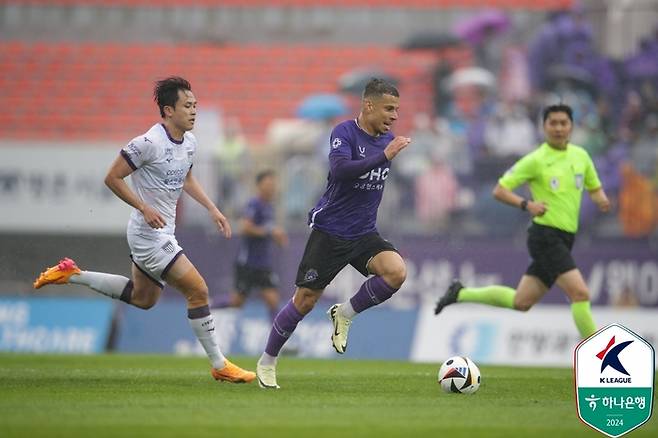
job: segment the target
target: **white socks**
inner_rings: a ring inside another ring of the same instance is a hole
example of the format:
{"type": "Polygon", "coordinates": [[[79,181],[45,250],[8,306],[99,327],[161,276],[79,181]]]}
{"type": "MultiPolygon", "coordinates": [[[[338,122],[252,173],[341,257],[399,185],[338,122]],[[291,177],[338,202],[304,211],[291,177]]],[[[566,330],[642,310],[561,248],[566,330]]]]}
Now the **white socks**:
{"type": "Polygon", "coordinates": [[[114,299],[120,299],[123,292],[130,280],[123,276],[112,274],[87,271],[83,271],[77,275],[72,275],[69,279],[70,283],[85,285],[102,294],[114,299]]]}
{"type": "Polygon", "coordinates": [[[258,362],[262,365],[269,366],[276,366],[278,357],[276,356],[272,356],[268,354],[264,351],[258,362]]]}
{"type": "MultiPolygon", "coordinates": [[[[208,315],[198,318],[188,318],[190,325],[209,358],[213,368],[218,369],[224,368],[226,359],[220,350],[215,331],[215,324],[213,316],[208,311],[208,315]]],[[[188,309],[188,316],[196,316],[194,315],[190,315],[191,311],[196,311],[202,308],[198,308],[196,309],[188,309]]],[[[208,306],[203,306],[207,309],[208,309],[208,306]]]]}
{"type": "Polygon", "coordinates": [[[351,320],[355,315],[356,317],[357,313],[354,309],[352,305],[350,300],[347,300],[347,301],[339,305],[338,309],[337,310],[339,314],[343,317],[351,320]]]}

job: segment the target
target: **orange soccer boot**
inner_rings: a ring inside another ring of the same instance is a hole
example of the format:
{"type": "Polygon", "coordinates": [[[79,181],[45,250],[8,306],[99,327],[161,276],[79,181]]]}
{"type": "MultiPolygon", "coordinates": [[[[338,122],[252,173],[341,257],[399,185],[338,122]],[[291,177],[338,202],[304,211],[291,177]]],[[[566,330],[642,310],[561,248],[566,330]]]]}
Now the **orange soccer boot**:
{"type": "Polygon", "coordinates": [[[224,367],[220,369],[214,368],[211,369],[211,373],[214,379],[218,381],[224,381],[232,383],[251,383],[256,377],[255,373],[250,371],[245,370],[232,363],[226,358],[224,367]]]}
{"type": "Polygon", "coordinates": [[[79,274],[81,271],[73,260],[69,258],[64,258],[56,265],[47,269],[47,270],[41,273],[38,278],[34,281],[33,285],[36,290],[47,284],[64,284],[68,283],[71,276],[74,275],[79,274]]]}

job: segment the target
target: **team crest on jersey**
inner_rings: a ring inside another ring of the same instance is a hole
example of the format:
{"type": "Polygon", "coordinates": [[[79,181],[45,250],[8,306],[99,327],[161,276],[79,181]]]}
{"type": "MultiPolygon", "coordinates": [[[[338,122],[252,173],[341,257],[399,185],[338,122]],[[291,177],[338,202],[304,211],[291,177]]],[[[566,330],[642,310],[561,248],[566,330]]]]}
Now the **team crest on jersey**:
{"type": "Polygon", "coordinates": [[[304,281],[309,282],[316,280],[319,276],[319,275],[316,269],[310,269],[308,270],[307,270],[304,276],[304,281]]]}
{"type": "Polygon", "coordinates": [[[332,142],[332,148],[335,149],[339,147],[342,143],[340,138],[335,138],[332,142]]]}
{"type": "Polygon", "coordinates": [[[560,189],[559,188],[560,183],[558,178],[556,177],[552,177],[550,181],[550,185],[553,191],[560,189]]]}
{"type": "Polygon", "coordinates": [[[584,175],[582,174],[575,174],[575,184],[577,189],[580,190],[583,188],[584,184],[584,175]]]}

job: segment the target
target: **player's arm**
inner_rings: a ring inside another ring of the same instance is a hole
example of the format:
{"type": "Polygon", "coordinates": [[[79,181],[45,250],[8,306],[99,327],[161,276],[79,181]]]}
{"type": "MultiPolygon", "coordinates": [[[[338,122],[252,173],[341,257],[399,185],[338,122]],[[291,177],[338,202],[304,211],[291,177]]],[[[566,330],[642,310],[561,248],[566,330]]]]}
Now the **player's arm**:
{"type": "Polygon", "coordinates": [[[496,200],[511,206],[526,210],[533,216],[542,216],[546,211],[546,205],[542,202],[536,202],[531,200],[527,200],[511,190],[506,188],[499,183],[498,183],[493,191],[493,195],[496,200]]]}
{"type": "Polygon", "coordinates": [[[285,232],[282,227],[274,226],[260,226],[255,224],[252,218],[248,217],[243,217],[240,221],[240,229],[242,234],[247,236],[261,238],[271,237],[279,246],[286,246],[288,242],[287,234],[285,232]]]}
{"type": "Polygon", "coordinates": [[[585,188],[588,192],[592,200],[602,212],[608,212],[610,209],[610,202],[603,188],[597,172],[591,157],[587,153],[587,165],[585,173],[585,188]]]}
{"type": "Polygon", "coordinates": [[[208,196],[203,188],[196,178],[192,175],[192,169],[187,174],[183,187],[183,190],[195,200],[209,211],[211,218],[216,224],[218,228],[226,238],[230,238],[232,233],[230,224],[228,220],[221,212],[208,196]]]}
{"type": "Polygon", "coordinates": [[[533,217],[543,215],[547,210],[547,205],[542,202],[536,202],[533,200],[528,200],[513,192],[514,189],[532,180],[537,172],[537,164],[531,153],[516,162],[499,180],[492,193],[494,198],[500,202],[529,212],[533,217]]]}
{"type": "Polygon", "coordinates": [[[610,209],[610,202],[605,192],[602,187],[600,187],[593,190],[588,191],[592,201],[596,204],[600,211],[604,212],[608,212],[610,209]]]}
{"type": "Polygon", "coordinates": [[[399,136],[392,140],[381,153],[371,156],[361,160],[352,160],[346,153],[330,153],[329,158],[331,171],[335,178],[339,180],[350,180],[356,178],[394,158],[397,154],[409,144],[411,140],[409,138],[399,136]]]}
{"type": "Polygon", "coordinates": [[[146,222],[153,228],[163,228],[166,224],[164,219],[156,209],[145,203],[142,200],[130,187],[124,179],[134,171],[123,156],[119,155],[114,161],[108,171],[104,181],[106,185],[115,195],[128,204],[142,213],[146,222]]]}
{"type": "Polygon", "coordinates": [[[271,232],[271,228],[263,226],[256,225],[253,220],[249,217],[243,217],[240,221],[240,228],[241,234],[251,237],[264,238],[269,236],[271,232]]]}

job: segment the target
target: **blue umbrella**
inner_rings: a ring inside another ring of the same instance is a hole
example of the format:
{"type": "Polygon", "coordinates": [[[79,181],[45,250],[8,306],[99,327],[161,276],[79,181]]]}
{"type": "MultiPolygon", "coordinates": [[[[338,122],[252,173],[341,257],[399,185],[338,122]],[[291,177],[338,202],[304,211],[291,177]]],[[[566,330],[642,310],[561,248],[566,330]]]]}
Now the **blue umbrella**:
{"type": "Polygon", "coordinates": [[[329,119],[347,114],[348,110],[346,104],[341,96],[334,94],[314,94],[305,98],[297,108],[296,113],[298,117],[314,120],[322,120],[329,119]]]}
{"type": "Polygon", "coordinates": [[[364,90],[365,87],[370,80],[374,78],[378,78],[390,83],[394,86],[398,85],[399,81],[398,79],[388,74],[375,70],[358,68],[343,74],[338,79],[340,91],[354,95],[360,96],[364,90]]]}

